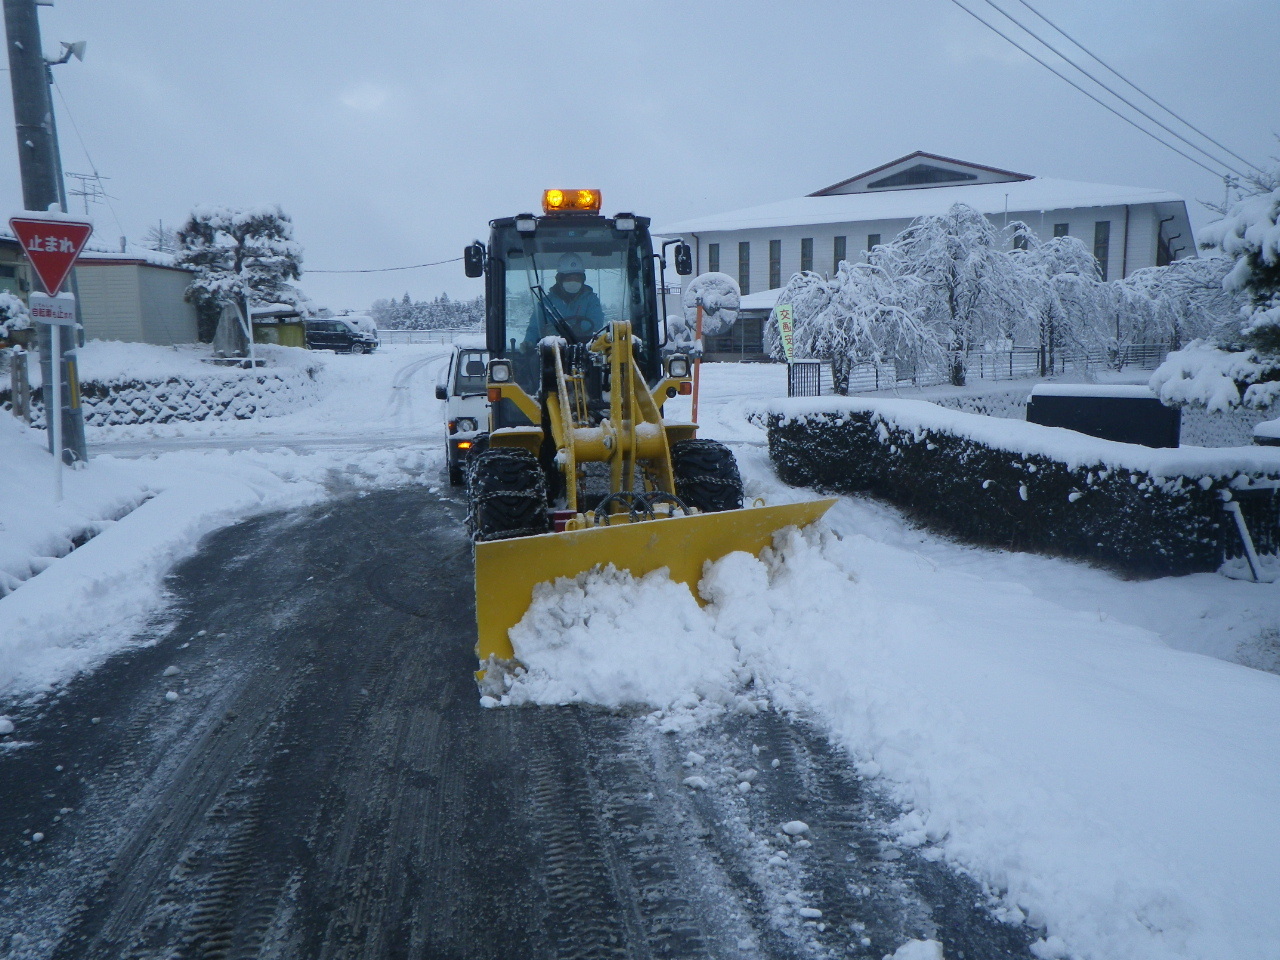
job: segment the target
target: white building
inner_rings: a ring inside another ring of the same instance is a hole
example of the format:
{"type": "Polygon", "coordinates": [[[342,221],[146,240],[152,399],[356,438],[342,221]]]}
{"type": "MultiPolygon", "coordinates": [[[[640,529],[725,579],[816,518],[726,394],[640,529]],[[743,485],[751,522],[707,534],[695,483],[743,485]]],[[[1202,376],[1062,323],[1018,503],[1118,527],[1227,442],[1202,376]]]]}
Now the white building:
{"type": "MultiPolygon", "coordinates": [[[[890,241],[919,216],[944,214],[955,203],[964,203],[986,215],[997,228],[1022,220],[1042,239],[1069,234],[1086,242],[1101,265],[1104,279],[1119,279],[1139,269],[1194,255],[1196,248],[1183,198],[1163,190],[1041,178],[919,151],[802,197],[663,225],[653,231],[655,235],[686,238],[694,248],[695,274],[717,271],[736,277],[744,294],[781,288],[796,271],[811,270],[830,277],[841,260],[852,259],[879,243],[890,241]]],[[[739,344],[741,354],[752,354],[752,344],[739,344]]]]}
{"type": "Polygon", "coordinates": [[[185,300],[185,294],[192,280],[192,271],[173,266],[173,258],[167,254],[132,247],[126,253],[86,249],[77,261],[75,269],[86,339],[99,339],[167,345],[196,342],[197,338],[197,314],[194,306],[185,300]]]}

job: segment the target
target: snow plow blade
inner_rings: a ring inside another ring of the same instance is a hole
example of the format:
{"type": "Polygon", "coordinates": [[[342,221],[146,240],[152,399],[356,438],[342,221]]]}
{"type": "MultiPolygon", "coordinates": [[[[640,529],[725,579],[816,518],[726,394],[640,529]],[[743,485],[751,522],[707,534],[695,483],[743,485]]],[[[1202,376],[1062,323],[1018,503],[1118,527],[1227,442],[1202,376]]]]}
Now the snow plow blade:
{"type": "Polygon", "coordinates": [[[483,668],[491,656],[503,661],[515,658],[508,631],[521,620],[531,603],[535,585],[562,577],[572,578],[595,567],[611,564],[638,577],[666,566],[672,579],[688,584],[694,591],[703,574],[703,564],[739,550],[756,555],[772,543],[775,532],[789,526],[804,526],[820,518],[835,502],[834,498],[610,525],[581,530],[475,543],[477,636],[476,652],[483,668]]]}

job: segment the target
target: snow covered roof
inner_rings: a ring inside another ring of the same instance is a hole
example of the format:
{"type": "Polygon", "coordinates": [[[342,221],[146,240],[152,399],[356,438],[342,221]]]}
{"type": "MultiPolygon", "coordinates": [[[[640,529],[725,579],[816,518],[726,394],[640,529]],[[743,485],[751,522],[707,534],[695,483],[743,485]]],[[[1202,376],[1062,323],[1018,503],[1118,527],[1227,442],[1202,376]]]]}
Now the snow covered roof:
{"type": "Polygon", "coordinates": [[[888,220],[911,220],[919,216],[944,214],[954,203],[964,203],[984,214],[1001,214],[1007,209],[1011,217],[1033,212],[1131,204],[1185,204],[1182,198],[1172,192],[1148,188],[1091,183],[1037,177],[1026,180],[802,197],[667,224],[653,230],[653,234],[669,237],[688,234],[776,227],[888,220]]]}
{"type": "MultiPolygon", "coordinates": [[[[93,262],[102,263],[107,261],[133,263],[178,269],[187,269],[175,266],[173,255],[128,243],[126,250],[112,249],[91,242],[86,245],[76,263],[93,262]]],[[[0,243],[6,242],[18,245],[17,237],[6,227],[0,229],[0,243]]]]}
{"type": "Polygon", "coordinates": [[[783,288],[775,288],[769,290],[761,291],[741,296],[739,308],[740,311],[772,311],[783,288]]]}

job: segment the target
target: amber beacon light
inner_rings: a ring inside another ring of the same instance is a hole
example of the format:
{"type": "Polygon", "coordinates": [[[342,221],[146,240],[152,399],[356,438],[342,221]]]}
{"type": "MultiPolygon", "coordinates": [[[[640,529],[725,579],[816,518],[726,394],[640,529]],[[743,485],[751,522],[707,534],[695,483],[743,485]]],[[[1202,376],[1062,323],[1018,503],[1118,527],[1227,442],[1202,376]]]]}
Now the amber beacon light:
{"type": "Polygon", "coordinates": [[[601,191],[597,189],[579,189],[575,190],[549,189],[543,193],[543,209],[545,214],[562,213],[597,213],[601,207],[601,191]]]}

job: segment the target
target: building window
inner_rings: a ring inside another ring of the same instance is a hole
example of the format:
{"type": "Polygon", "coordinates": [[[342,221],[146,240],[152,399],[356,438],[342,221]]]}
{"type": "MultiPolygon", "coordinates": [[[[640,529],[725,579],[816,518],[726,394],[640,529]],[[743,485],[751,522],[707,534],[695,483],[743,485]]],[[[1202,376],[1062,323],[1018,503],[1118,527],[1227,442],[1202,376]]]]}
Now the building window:
{"type": "Polygon", "coordinates": [[[712,243],[708,245],[708,272],[720,272],[720,243],[712,243]]]}
{"type": "Polygon", "coordinates": [[[813,238],[803,238],[801,241],[800,268],[802,272],[812,272],[813,268],[813,238]]]}
{"type": "Polygon", "coordinates": [[[1101,276],[1101,280],[1106,281],[1108,277],[1108,261],[1109,253],[1110,221],[1097,221],[1095,225],[1095,230],[1093,254],[1099,264],[1101,276]]]}
{"type": "Polygon", "coordinates": [[[875,234],[869,234],[867,240],[867,252],[871,251],[876,246],[880,245],[881,241],[881,235],[877,233],[875,234]]]}
{"type": "Polygon", "coordinates": [[[846,244],[847,238],[844,236],[835,236],[833,246],[833,273],[838,273],[840,264],[842,261],[846,260],[846,244]]]}
{"type": "Polygon", "coordinates": [[[738,281],[741,294],[749,294],[750,262],[750,242],[741,240],[738,245],[738,281]]]}
{"type": "Polygon", "coordinates": [[[1056,238],[1069,236],[1069,224],[1065,223],[1058,223],[1053,225],[1053,236],[1056,238]]]}
{"type": "Polygon", "coordinates": [[[769,245],[769,278],[768,289],[774,289],[781,287],[781,240],[770,240],[769,245]]]}
{"type": "Polygon", "coordinates": [[[915,186],[962,181],[972,181],[978,179],[975,174],[920,163],[879,180],[867,184],[868,190],[896,187],[915,186]]]}

